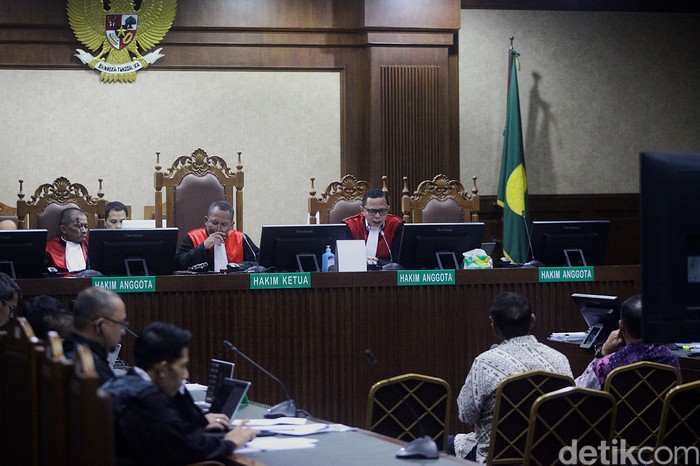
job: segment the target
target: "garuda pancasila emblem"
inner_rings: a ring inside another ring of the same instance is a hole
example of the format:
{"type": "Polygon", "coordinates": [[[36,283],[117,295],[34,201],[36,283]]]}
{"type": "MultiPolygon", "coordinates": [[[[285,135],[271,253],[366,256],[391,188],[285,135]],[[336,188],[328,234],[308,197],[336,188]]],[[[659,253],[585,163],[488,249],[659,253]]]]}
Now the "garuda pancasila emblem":
{"type": "Polygon", "coordinates": [[[80,49],[76,49],[78,58],[92,69],[100,71],[100,80],[104,82],[133,82],[136,78],[136,71],[145,68],[164,55],[160,54],[162,47],[142,57],[138,49],[147,50],[152,48],[162,40],[169,30],[175,17],[176,9],[176,0],[142,0],[137,11],[134,0],[112,0],[106,11],[103,0],[67,0],[67,11],[69,22],[78,40],[93,52],[100,51],[96,57],[80,49]]]}

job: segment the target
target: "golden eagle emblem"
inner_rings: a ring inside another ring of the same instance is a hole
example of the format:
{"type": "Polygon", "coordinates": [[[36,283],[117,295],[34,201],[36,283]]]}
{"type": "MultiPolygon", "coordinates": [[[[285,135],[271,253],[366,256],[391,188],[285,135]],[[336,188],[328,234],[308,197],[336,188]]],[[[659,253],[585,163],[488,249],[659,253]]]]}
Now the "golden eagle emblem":
{"type": "Polygon", "coordinates": [[[168,32],[175,17],[176,9],[176,0],[142,0],[136,10],[136,0],[111,0],[106,11],[103,0],[67,0],[67,10],[69,23],[78,40],[93,52],[100,51],[96,57],[80,49],[76,49],[78,58],[92,69],[100,71],[100,80],[104,82],[133,82],[136,78],[136,71],[145,68],[163,56],[160,48],[142,57],[138,49],[147,50],[158,44],[168,32]]]}

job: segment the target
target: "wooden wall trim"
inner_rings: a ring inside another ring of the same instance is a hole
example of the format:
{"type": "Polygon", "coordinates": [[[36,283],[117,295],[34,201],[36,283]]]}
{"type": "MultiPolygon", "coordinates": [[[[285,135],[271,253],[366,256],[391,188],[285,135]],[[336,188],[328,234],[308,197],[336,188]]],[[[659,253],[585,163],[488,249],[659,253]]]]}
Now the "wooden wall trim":
{"type": "Polygon", "coordinates": [[[584,2],[576,0],[461,0],[461,9],[533,10],[589,11],[614,11],[696,13],[700,13],[700,6],[696,0],[677,0],[671,2],[663,0],[588,0],[584,2]]]}
{"type": "MultiPolygon", "coordinates": [[[[340,176],[350,173],[379,187],[383,175],[389,176],[393,197],[399,200],[401,180],[407,171],[403,163],[391,165],[382,150],[383,130],[380,116],[383,112],[396,113],[396,109],[383,107],[394,103],[384,101],[379,80],[379,66],[439,66],[436,129],[439,142],[432,154],[437,171],[422,164],[415,173],[416,179],[432,179],[438,171],[459,178],[459,137],[457,32],[461,26],[459,0],[251,0],[210,0],[206,2],[179,2],[177,14],[171,30],[162,42],[164,57],[146,73],[179,70],[324,70],[341,72],[341,145],[340,176]],[[395,166],[390,172],[385,171],[387,166],[395,166]]],[[[46,0],[29,0],[0,6],[0,68],[41,69],[85,69],[74,55],[76,48],[84,48],[74,36],[68,25],[64,1],[46,0]]],[[[403,143],[416,152],[416,139],[407,135],[403,143]]],[[[434,113],[415,115],[423,119],[435,117],[434,113]]]]}

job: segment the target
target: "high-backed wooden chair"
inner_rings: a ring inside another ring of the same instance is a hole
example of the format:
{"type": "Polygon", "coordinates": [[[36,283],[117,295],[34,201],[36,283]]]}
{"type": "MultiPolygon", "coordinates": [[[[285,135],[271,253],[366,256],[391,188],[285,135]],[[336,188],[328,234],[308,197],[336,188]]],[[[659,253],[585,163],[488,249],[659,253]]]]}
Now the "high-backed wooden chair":
{"type": "MultiPolygon", "coordinates": [[[[241,152],[237,153],[236,172],[232,171],[222,157],[214,155],[210,156],[199,147],[192,154],[178,157],[164,172],[160,163],[160,153],[156,151],[156,160],[154,181],[155,187],[155,212],[161,212],[163,208],[163,190],[165,190],[167,227],[179,227],[178,243],[191,230],[203,226],[209,205],[214,201],[225,200],[233,205],[235,212],[235,228],[243,232],[243,198],[244,176],[241,160],[241,152]]],[[[163,227],[162,217],[155,215],[156,227],[163,227]]]]}
{"type": "Polygon", "coordinates": [[[574,385],[574,380],[568,376],[540,370],[534,370],[508,377],[501,382],[496,393],[495,406],[489,445],[488,464],[522,464],[524,460],[528,426],[530,417],[531,408],[536,399],[543,394],[574,385]]]}
{"type": "Polygon", "coordinates": [[[64,357],[61,339],[55,331],[49,331],[45,357],[41,358],[39,370],[39,464],[46,465],[69,465],[68,446],[70,439],[68,427],[69,411],[69,400],[68,393],[70,377],[74,370],[73,362],[64,357]]]}
{"type": "MultiPolygon", "coordinates": [[[[371,186],[367,181],[359,180],[353,175],[347,174],[339,181],[335,181],[329,184],[323,192],[320,197],[316,197],[315,178],[311,176],[311,186],[308,202],[309,223],[316,224],[318,214],[318,223],[324,224],[335,223],[341,223],[344,218],[357,214],[360,210],[362,205],[362,199],[367,191],[371,190],[371,186]]],[[[388,193],[388,177],[382,176],[382,190],[388,193]]]]}
{"type": "Polygon", "coordinates": [[[452,400],[450,385],[444,379],[418,374],[410,373],[379,381],[372,386],[369,393],[366,428],[371,431],[408,442],[424,435],[430,435],[441,449],[445,448],[447,437],[446,426],[449,419],[452,400]]]}
{"type": "Polygon", "coordinates": [[[18,224],[17,211],[16,207],[13,207],[0,202],[0,221],[6,220],[10,220],[18,224]]]}
{"type": "Polygon", "coordinates": [[[0,422],[3,426],[1,430],[4,434],[0,441],[3,463],[8,464],[38,465],[39,455],[39,365],[44,349],[25,317],[18,317],[7,323],[7,335],[3,338],[2,359],[2,398],[0,405],[0,422]]]}
{"type": "Polygon", "coordinates": [[[641,447],[646,446],[651,447],[655,445],[660,422],[664,398],[668,392],[679,384],[680,376],[675,367],[647,361],[636,363],[616,368],[606,378],[604,390],[613,395],[617,403],[616,431],[615,435],[619,438],[624,439],[630,447],[634,446],[641,447]]]}
{"type": "Polygon", "coordinates": [[[66,208],[71,207],[79,208],[86,213],[89,228],[104,228],[104,209],[106,202],[102,188],[102,179],[98,179],[99,186],[97,196],[91,196],[85,186],[77,183],[71,183],[66,177],[59,177],[51,183],[46,183],[39,186],[29,200],[25,200],[25,194],[23,190],[23,180],[19,180],[20,188],[18,195],[19,199],[17,203],[17,213],[20,229],[48,229],[48,239],[59,234],[60,213],[66,208]]]}
{"type": "MultiPolygon", "coordinates": [[[[525,465],[545,465],[560,464],[559,455],[563,447],[570,447],[575,440],[578,449],[590,446],[595,452],[604,440],[609,446],[614,433],[616,404],[612,395],[603,391],[577,387],[568,387],[539,396],[532,406],[525,450],[525,465]]],[[[597,461],[590,464],[601,464],[597,461]]]]}
{"type": "Polygon", "coordinates": [[[99,389],[100,383],[99,378],[94,368],[94,359],[88,346],[78,345],[76,352],[75,370],[71,375],[69,382],[69,418],[68,427],[70,434],[68,445],[69,465],[91,466],[96,464],[110,466],[114,465],[116,461],[114,442],[114,433],[113,414],[110,397],[104,392],[99,389]]]}
{"type": "Polygon", "coordinates": [[[440,174],[429,180],[422,181],[413,194],[409,193],[407,176],[403,178],[402,202],[401,206],[404,221],[408,223],[444,223],[477,222],[479,218],[479,201],[478,189],[476,185],[476,176],[472,177],[473,184],[471,192],[467,192],[461,182],[454,180],[449,180],[447,176],[440,174]]]}
{"type": "MultiPolygon", "coordinates": [[[[662,446],[668,448],[671,452],[675,451],[679,452],[673,464],[697,464],[697,453],[700,446],[700,401],[700,381],[694,381],[671,389],[665,397],[662,412],[661,420],[656,447],[657,452],[662,446]]],[[[663,458],[668,458],[668,452],[663,458]]]]}

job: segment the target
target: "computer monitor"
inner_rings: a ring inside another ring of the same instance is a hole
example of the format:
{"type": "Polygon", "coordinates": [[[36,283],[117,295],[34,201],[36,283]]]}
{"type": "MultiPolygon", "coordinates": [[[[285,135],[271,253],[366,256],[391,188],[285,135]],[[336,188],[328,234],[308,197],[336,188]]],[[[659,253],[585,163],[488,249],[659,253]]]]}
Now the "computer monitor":
{"type": "Polygon", "coordinates": [[[46,270],[46,245],[48,233],[46,229],[30,229],[28,230],[4,230],[0,231],[0,272],[3,272],[15,279],[20,278],[32,278],[41,277],[46,270]]]}
{"type": "Polygon", "coordinates": [[[584,340],[579,346],[583,348],[589,348],[596,345],[600,345],[604,343],[612,331],[617,329],[620,316],[620,302],[616,296],[584,294],[578,293],[573,293],[572,298],[578,307],[588,327],[588,334],[584,340]]]}
{"type": "Polygon", "coordinates": [[[641,236],[642,340],[649,343],[694,342],[700,341],[700,210],[697,203],[700,198],[700,152],[694,153],[641,153],[640,158],[640,206],[641,236]]]}
{"type": "Polygon", "coordinates": [[[543,262],[546,266],[588,266],[603,265],[610,226],[610,220],[583,220],[581,221],[533,221],[532,226],[532,231],[531,235],[533,259],[543,262]]]}
{"type": "Polygon", "coordinates": [[[461,269],[463,262],[463,253],[481,246],[484,227],[484,223],[480,222],[470,223],[425,223],[405,224],[399,250],[398,261],[405,269],[413,270],[422,269],[461,269]]]}
{"type": "Polygon", "coordinates": [[[260,265],[269,268],[274,266],[276,271],[294,272],[298,271],[307,272],[319,271],[322,263],[322,257],[328,245],[332,246],[330,250],[335,251],[335,241],[347,238],[347,226],[343,224],[316,224],[314,225],[264,225],[261,232],[260,259],[260,265]]]}
{"type": "Polygon", "coordinates": [[[152,229],[94,229],[90,231],[89,236],[88,255],[89,267],[106,275],[121,276],[170,275],[174,272],[178,232],[178,228],[156,228],[152,229]]]}

